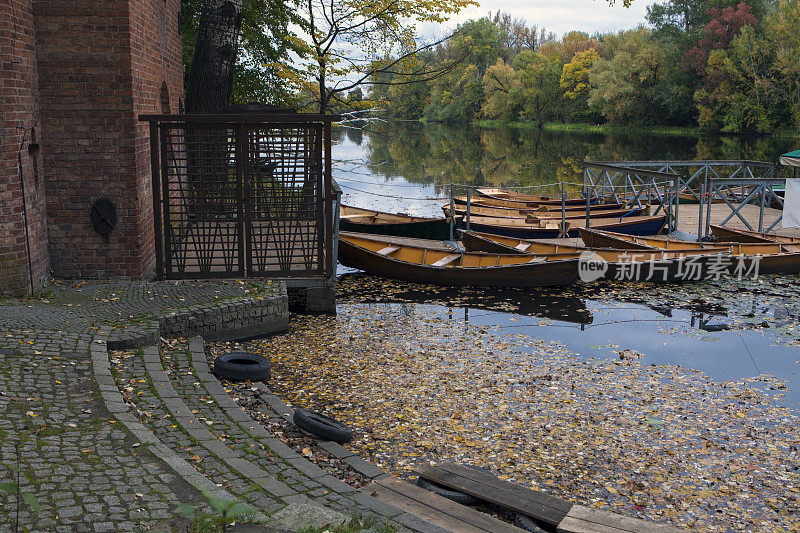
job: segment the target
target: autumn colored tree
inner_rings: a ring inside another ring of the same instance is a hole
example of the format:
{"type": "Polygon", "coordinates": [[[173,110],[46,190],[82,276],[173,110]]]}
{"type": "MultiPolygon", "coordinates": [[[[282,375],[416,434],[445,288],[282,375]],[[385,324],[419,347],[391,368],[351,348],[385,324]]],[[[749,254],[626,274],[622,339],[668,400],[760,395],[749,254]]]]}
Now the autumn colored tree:
{"type": "Polygon", "coordinates": [[[789,124],[800,128],[800,63],[797,59],[800,55],[800,39],[797,35],[796,29],[800,23],[800,1],[794,0],[780,3],[778,10],[764,21],[764,32],[759,32],[752,26],[744,27],[726,48],[711,50],[705,71],[706,83],[694,94],[700,114],[698,122],[701,127],[728,132],[742,132],[765,133],[789,124]]]}
{"type": "Polygon", "coordinates": [[[711,20],[704,28],[704,34],[696,46],[689,50],[686,56],[689,67],[702,77],[705,75],[709,56],[711,51],[725,49],[743,28],[757,25],[757,21],[750,6],[742,2],[735,7],[717,8],[709,8],[708,13],[711,20]]]}
{"type": "Polygon", "coordinates": [[[539,50],[542,54],[549,58],[558,60],[563,64],[569,63],[577,53],[592,49],[596,49],[599,45],[596,39],[591,37],[586,33],[577,31],[573,31],[565,34],[561,40],[551,40],[543,44],[539,50]]]}
{"type": "Polygon", "coordinates": [[[564,93],[565,97],[574,100],[587,97],[591,88],[589,81],[589,73],[592,66],[600,57],[595,48],[576,53],[570,62],[564,65],[560,81],[560,86],[564,93]]]}
{"type": "Polygon", "coordinates": [[[441,23],[465,6],[475,4],[474,0],[345,0],[334,2],[323,0],[307,0],[300,3],[298,14],[302,20],[301,27],[305,35],[300,48],[304,62],[301,75],[313,81],[317,89],[316,111],[326,112],[332,99],[341,100],[341,95],[367,83],[375,74],[388,73],[404,77],[406,82],[427,80],[442,73],[445,69],[408,71],[408,60],[441,42],[418,45],[415,25],[424,22],[441,23]]]}

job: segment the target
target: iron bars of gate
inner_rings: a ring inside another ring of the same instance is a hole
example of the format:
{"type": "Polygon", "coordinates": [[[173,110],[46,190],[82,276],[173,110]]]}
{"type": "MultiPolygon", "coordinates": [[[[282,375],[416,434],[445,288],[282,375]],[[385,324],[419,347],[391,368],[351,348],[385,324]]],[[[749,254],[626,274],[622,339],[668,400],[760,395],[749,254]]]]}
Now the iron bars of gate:
{"type": "Polygon", "coordinates": [[[158,279],[219,278],[330,279],[335,275],[335,219],[338,215],[339,193],[335,190],[331,174],[331,123],[337,116],[313,114],[247,112],[237,113],[166,115],[142,115],[138,119],[149,122],[155,232],[156,270],[158,279]]]}

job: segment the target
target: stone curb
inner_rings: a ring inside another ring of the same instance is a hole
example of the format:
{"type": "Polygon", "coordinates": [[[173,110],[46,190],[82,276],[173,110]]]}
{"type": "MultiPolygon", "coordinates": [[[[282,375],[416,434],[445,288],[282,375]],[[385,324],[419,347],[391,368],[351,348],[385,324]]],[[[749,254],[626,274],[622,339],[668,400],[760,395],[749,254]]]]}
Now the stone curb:
{"type": "Polygon", "coordinates": [[[218,302],[193,305],[153,316],[146,325],[126,327],[108,334],[106,341],[109,350],[122,350],[158,344],[160,337],[191,337],[199,334],[214,340],[244,340],[260,336],[272,335],[287,331],[289,326],[288,298],[285,284],[280,283],[272,295],[228,299],[218,302]]]}
{"type": "MultiPolygon", "coordinates": [[[[324,471],[316,465],[275,438],[269,438],[264,441],[272,452],[304,474],[338,494],[347,494],[348,498],[382,516],[396,520],[417,531],[444,531],[396,507],[370,496],[365,489],[356,489],[324,471]]],[[[266,433],[261,425],[253,420],[227,393],[217,379],[211,372],[205,353],[204,340],[200,337],[194,337],[189,340],[190,358],[198,378],[219,405],[225,410],[229,417],[235,420],[238,416],[243,415],[257,426],[256,434],[266,433]]],[[[337,443],[330,441],[317,440],[318,445],[333,455],[342,459],[363,475],[373,481],[391,475],[337,443]]],[[[280,414],[290,419],[294,411],[261,382],[253,382],[253,386],[262,391],[262,398],[280,414]]]]}
{"type": "Polygon", "coordinates": [[[230,501],[240,501],[232,495],[195,470],[192,466],[181,458],[165,445],[151,432],[147,429],[129,412],[121,394],[115,384],[111,372],[107,342],[108,334],[100,331],[92,340],[90,351],[94,375],[100,389],[102,398],[107,408],[117,420],[125,426],[141,444],[146,445],[155,456],[162,460],[180,477],[200,492],[230,501]],[[107,385],[109,381],[113,384],[113,388],[107,385]]]}
{"type": "MultiPolygon", "coordinates": [[[[269,495],[277,499],[293,496],[298,493],[255,464],[243,458],[241,453],[229,447],[218,439],[202,424],[192,415],[191,411],[180,398],[168,378],[159,389],[159,394],[163,391],[167,392],[169,397],[162,398],[164,404],[180,426],[199,442],[201,446],[217,457],[242,476],[265,489],[269,495]]],[[[158,346],[149,346],[144,349],[144,360],[148,373],[157,365],[158,371],[163,372],[159,350],[158,346]]]]}

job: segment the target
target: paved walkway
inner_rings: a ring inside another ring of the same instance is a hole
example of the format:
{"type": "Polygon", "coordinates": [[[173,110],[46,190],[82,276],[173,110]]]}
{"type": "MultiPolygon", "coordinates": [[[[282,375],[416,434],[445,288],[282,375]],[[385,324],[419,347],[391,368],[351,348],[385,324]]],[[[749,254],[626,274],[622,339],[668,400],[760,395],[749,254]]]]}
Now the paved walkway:
{"type": "MultiPolygon", "coordinates": [[[[285,288],[277,284],[224,283],[190,283],[82,282],[59,284],[35,300],[0,300],[0,461],[15,464],[18,447],[23,490],[36,496],[42,511],[35,515],[23,504],[19,523],[30,531],[128,531],[172,526],[180,522],[180,504],[204,505],[203,491],[219,497],[248,503],[259,511],[258,521],[291,529],[298,527],[287,517],[289,508],[311,503],[319,510],[305,516],[318,526],[355,515],[363,527],[385,528],[388,522],[403,530],[441,531],[427,523],[381,502],[330,475],[269,433],[270,423],[284,423],[290,410],[264,386],[253,385],[248,405],[264,424],[255,421],[237,404],[210,371],[201,337],[160,342],[165,329],[172,333],[201,330],[224,335],[213,329],[222,323],[232,331],[255,327],[253,316],[270,324],[287,313],[285,288]]],[[[387,475],[340,446],[318,442],[315,452],[343,460],[366,480],[387,475]]],[[[16,511],[15,500],[0,493],[0,531],[13,527],[16,511]]],[[[11,481],[10,471],[0,472],[0,482],[11,481]]]]}

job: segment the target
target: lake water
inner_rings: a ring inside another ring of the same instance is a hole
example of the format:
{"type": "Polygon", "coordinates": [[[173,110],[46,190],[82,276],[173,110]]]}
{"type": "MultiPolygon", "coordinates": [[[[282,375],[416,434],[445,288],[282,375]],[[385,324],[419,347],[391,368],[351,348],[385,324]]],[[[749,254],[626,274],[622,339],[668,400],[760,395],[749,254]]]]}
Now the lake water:
{"type": "MultiPolygon", "coordinates": [[[[794,305],[800,298],[795,276],[767,277],[760,285],[734,286],[633,284],[623,287],[611,284],[577,286],[564,290],[542,289],[516,290],[438,289],[410,284],[379,282],[341,267],[343,289],[340,299],[402,306],[394,312],[414,314],[414,309],[443,314],[454,321],[493,327],[501,334],[514,333],[559,342],[581,357],[617,359],[626,348],[645,363],[678,365],[703,372],[716,381],[753,380],[753,386],[783,396],[779,401],[797,410],[800,402],[800,312],[794,305]],[[785,383],[786,389],[767,376],[776,376],[785,383]]],[[[343,189],[343,203],[366,208],[423,215],[439,215],[451,182],[473,185],[516,186],[552,184],[562,180],[582,184],[582,161],[641,160],[742,159],[772,161],[793,147],[785,140],[742,137],[564,133],[507,128],[499,129],[405,123],[401,124],[378,124],[374,132],[349,129],[336,133],[334,176],[343,189]]]]}
{"type": "Polygon", "coordinates": [[[687,136],[628,133],[603,134],[542,131],[518,128],[487,128],[465,125],[406,123],[373,123],[364,130],[353,127],[337,131],[334,136],[334,176],[344,191],[344,203],[362,207],[405,212],[411,214],[441,214],[440,206],[449,193],[448,183],[466,184],[474,186],[543,186],[542,191],[557,192],[559,179],[574,184],[582,184],[582,165],[584,161],[725,159],[776,162],[780,154],[795,148],[799,141],[756,137],[703,135],[687,136]]]}

